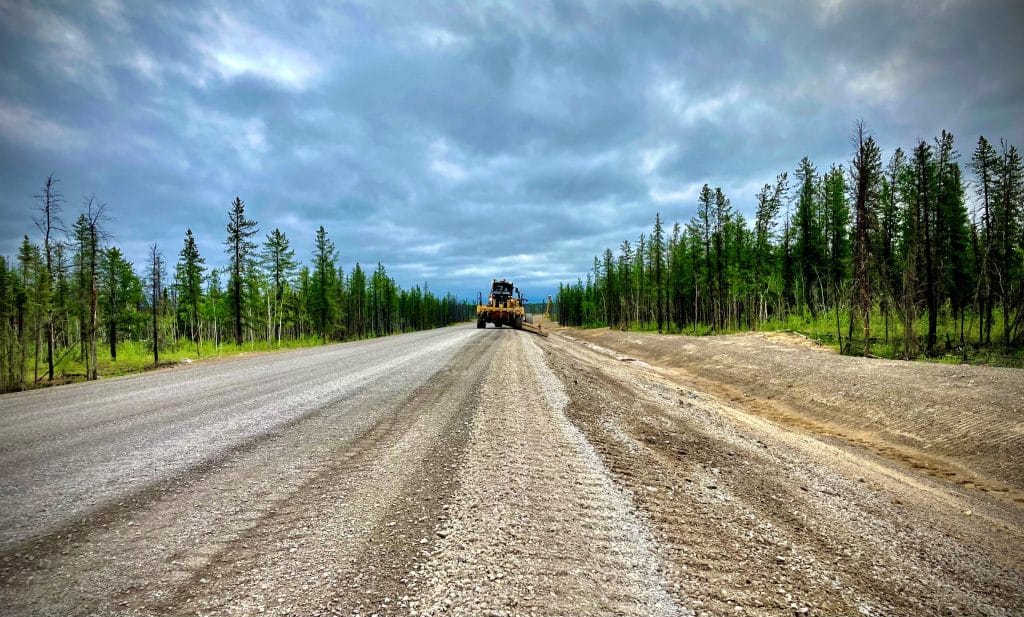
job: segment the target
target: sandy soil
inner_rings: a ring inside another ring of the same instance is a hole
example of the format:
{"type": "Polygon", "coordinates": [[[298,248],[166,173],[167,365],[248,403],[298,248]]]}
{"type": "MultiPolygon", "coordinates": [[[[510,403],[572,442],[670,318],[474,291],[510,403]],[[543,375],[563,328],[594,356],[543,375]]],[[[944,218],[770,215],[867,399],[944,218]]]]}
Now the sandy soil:
{"type": "Polygon", "coordinates": [[[645,362],[676,381],[716,395],[738,408],[820,436],[833,437],[867,448],[930,474],[1024,504],[1024,372],[1016,369],[843,357],[800,336],[777,333],[697,337],[618,332],[605,329],[560,331],[560,332],[621,360],[645,362]]]}
{"type": "Polygon", "coordinates": [[[668,578],[678,602],[696,612],[712,614],[1016,615],[1024,604],[1024,565],[1019,548],[1024,540],[1024,513],[1018,504],[938,478],[860,446],[798,430],[686,385],[678,372],[665,371],[605,347],[596,349],[574,330],[551,336],[548,358],[569,390],[568,418],[581,427],[619,483],[630,489],[634,502],[665,552],[668,578]]]}

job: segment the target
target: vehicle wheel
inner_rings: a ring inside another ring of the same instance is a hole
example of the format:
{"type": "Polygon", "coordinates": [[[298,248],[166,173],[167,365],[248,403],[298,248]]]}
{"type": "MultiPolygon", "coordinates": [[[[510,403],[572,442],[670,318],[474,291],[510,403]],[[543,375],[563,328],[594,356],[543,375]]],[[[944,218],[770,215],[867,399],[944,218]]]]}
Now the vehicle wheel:
{"type": "Polygon", "coordinates": [[[522,316],[517,316],[515,319],[515,323],[514,327],[518,330],[522,330],[523,318],[522,316]]]}
{"type": "Polygon", "coordinates": [[[495,327],[498,328],[502,328],[502,322],[500,321],[495,321],[495,327]]]}
{"type": "Polygon", "coordinates": [[[482,320],[477,320],[477,325],[475,326],[479,329],[485,328],[485,321],[481,319],[482,320]]]}

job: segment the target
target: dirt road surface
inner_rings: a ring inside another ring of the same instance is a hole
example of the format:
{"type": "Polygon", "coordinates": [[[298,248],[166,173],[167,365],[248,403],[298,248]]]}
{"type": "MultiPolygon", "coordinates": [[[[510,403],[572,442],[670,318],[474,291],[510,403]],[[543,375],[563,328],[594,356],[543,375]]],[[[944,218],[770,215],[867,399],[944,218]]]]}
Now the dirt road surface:
{"type": "Polygon", "coordinates": [[[0,614],[28,615],[1018,615],[1024,602],[1024,503],[1020,502],[1022,439],[1019,372],[900,363],[880,369],[784,340],[689,339],[564,330],[544,339],[523,332],[460,327],[198,365],[132,377],[0,396],[0,614]],[[843,386],[852,374],[888,390],[889,396],[843,386]],[[802,377],[802,369],[826,366],[819,376],[802,377]],[[902,388],[909,399],[890,403],[902,388]]]}

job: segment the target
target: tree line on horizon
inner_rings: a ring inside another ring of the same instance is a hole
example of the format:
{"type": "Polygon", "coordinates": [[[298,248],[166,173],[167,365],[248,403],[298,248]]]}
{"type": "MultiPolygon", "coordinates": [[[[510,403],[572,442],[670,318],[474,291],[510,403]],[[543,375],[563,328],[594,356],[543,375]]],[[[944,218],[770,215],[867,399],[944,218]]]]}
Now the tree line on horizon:
{"type": "Polygon", "coordinates": [[[610,248],[594,259],[592,271],[584,279],[558,286],[557,320],[564,325],[650,329],[662,332],[719,332],[762,329],[827,320],[843,353],[872,354],[872,344],[884,340],[897,357],[933,356],[981,348],[1021,349],[1024,341],[1024,168],[1016,148],[1001,139],[998,148],[981,136],[967,164],[974,181],[967,183],[952,134],[944,131],[931,143],[921,139],[909,153],[898,147],[883,166],[881,150],[859,121],[852,136],[853,158],[847,166],[834,164],[823,173],[805,156],[792,175],[784,171],[757,193],[754,219],[749,222],[720,189],[704,184],[697,198],[697,212],[684,226],[677,223],[667,232],[659,212],[651,232],[622,242],[616,256],[610,248]],[[973,193],[972,207],[968,207],[968,191],[973,193]]]}
{"type": "Polygon", "coordinates": [[[300,263],[286,234],[276,227],[257,244],[258,223],[247,216],[244,202],[237,196],[229,208],[224,245],[228,260],[225,268],[207,268],[191,229],[187,230],[172,272],[159,246],[152,244],[141,273],[110,240],[105,205],[88,196],[71,228],[65,230],[61,218],[64,201],[51,174],[37,197],[36,225],[42,238],[36,243],[25,235],[16,258],[0,257],[0,391],[9,391],[64,377],[60,369],[69,357],[84,365],[86,380],[98,378],[98,348],[102,346],[105,357],[116,363],[119,348],[127,342],[143,343],[150,353],[158,366],[160,351],[188,344],[200,355],[203,346],[242,345],[261,343],[280,346],[285,342],[316,338],[323,343],[439,327],[469,319],[474,308],[451,295],[437,296],[426,286],[402,289],[379,262],[372,272],[356,263],[347,274],[339,264],[337,249],[322,225],[316,231],[311,264],[300,263]]]}

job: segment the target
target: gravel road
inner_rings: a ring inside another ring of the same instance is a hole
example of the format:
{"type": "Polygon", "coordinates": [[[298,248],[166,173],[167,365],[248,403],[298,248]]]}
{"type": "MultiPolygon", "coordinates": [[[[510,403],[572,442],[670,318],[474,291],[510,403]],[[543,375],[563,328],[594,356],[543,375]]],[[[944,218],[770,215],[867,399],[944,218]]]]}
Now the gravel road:
{"type": "Polygon", "coordinates": [[[1024,602],[1024,516],[1020,504],[937,477],[852,442],[793,428],[674,379],[673,372],[619,358],[562,333],[546,339],[520,332],[463,326],[375,340],[199,364],[130,377],[1,396],[0,409],[0,615],[587,615],[1019,614],[1024,602]]]}

